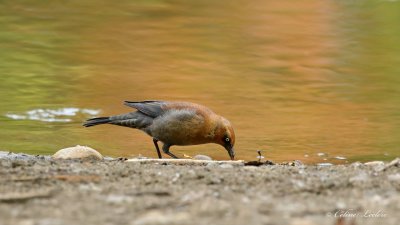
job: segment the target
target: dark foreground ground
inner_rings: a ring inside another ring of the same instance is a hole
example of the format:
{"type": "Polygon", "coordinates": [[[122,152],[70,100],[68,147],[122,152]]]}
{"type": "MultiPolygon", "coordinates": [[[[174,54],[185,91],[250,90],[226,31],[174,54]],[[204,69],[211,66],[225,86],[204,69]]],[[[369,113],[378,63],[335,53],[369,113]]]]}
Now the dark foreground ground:
{"type": "Polygon", "coordinates": [[[93,161],[53,160],[43,157],[8,155],[0,155],[0,224],[9,225],[118,224],[125,225],[172,224],[199,224],[210,225],[223,224],[238,225],[267,224],[316,225],[327,224],[331,225],[362,224],[400,224],[400,160],[391,163],[366,165],[359,163],[344,165],[320,167],[299,165],[293,166],[286,165],[250,166],[212,163],[204,165],[172,165],[168,163],[156,163],[130,162],[118,160],[93,161]]]}

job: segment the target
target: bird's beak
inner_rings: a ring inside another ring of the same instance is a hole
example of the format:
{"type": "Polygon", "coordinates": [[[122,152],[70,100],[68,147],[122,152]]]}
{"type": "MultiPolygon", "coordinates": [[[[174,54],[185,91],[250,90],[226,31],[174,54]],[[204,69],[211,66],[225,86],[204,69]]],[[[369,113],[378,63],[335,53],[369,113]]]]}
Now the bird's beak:
{"type": "Polygon", "coordinates": [[[227,150],[231,160],[234,160],[235,155],[234,148],[230,146],[225,148],[227,149],[225,150],[227,150]]]}

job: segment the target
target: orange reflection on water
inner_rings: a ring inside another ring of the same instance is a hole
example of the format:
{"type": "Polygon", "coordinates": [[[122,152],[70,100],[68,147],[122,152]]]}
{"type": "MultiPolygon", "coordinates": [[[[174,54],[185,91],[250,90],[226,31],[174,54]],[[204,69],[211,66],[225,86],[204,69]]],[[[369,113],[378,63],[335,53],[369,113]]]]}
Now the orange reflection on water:
{"type": "MultiPolygon", "coordinates": [[[[337,58],[341,53],[342,38],[337,30],[334,17],[337,13],[337,6],[329,1],[309,1],[303,0],[294,2],[264,1],[232,3],[228,4],[212,3],[203,4],[194,2],[182,4],[172,2],[145,6],[127,5],[122,14],[108,16],[106,20],[92,24],[78,33],[80,40],[76,48],[71,50],[71,57],[87,65],[85,75],[80,84],[82,91],[74,97],[80,106],[103,109],[102,115],[120,114],[132,110],[121,105],[124,100],[147,100],[151,99],[191,101],[206,105],[233,122],[237,135],[237,155],[239,159],[252,160],[256,159],[258,149],[262,149],[266,158],[278,161],[298,159],[308,162],[314,162],[324,160],[314,156],[319,152],[328,153],[329,157],[338,156],[350,156],[375,151],[370,147],[376,145],[374,138],[376,130],[386,129],[384,125],[375,123],[373,117],[374,106],[347,99],[341,90],[348,85],[336,70],[337,58]]],[[[143,133],[125,128],[109,126],[99,126],[82,131],[87,143],[111,155],[126,156],[135,155],[156,156],[151,139],[143,133]]],[[[189,147],[173,147],[172,151],[182,155],[206,154],[218,159],[229,159],[224,149],[214,144],[189,147]]]]}

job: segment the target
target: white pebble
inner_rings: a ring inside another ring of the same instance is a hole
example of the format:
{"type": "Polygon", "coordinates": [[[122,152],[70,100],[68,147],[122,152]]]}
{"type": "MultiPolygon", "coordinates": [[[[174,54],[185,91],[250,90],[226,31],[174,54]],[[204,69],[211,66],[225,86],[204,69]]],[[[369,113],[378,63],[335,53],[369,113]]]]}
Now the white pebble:
{"type": "Polygon", "coordinates": [[[90,147],[77,145],[78,146],[73,147],[65,148],[58,151],[52,156],[52,158],[57,159],[81,159],[90,157],[95,159],[102,160],[103,156],[97,151],[91,148],[90,147]]]}
{"type": "Polygon", "coordinates": [[[208,156],[204,155],[197,155],[192,158],[195,160],[205,160],[212,161],[212,158],[208,156]]]}

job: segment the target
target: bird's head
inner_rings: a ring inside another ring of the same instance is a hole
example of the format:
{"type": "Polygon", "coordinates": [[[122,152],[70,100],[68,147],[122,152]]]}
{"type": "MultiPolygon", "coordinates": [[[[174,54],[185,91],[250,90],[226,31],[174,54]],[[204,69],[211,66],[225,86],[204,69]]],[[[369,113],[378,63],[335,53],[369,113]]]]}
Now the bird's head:
{"type": "Polygon", "coordinates": [[[235,138],[235,134],[232,126],[230,122],[226,119],[222,117],[220,117],[218,121],[214,138],[214,142],[224,147],[227,151],[232,161],[233,159],[234,161],[235,154],[234,150],[235,138]]]}

